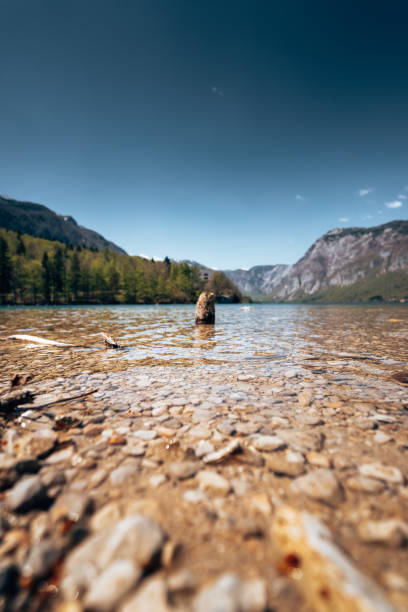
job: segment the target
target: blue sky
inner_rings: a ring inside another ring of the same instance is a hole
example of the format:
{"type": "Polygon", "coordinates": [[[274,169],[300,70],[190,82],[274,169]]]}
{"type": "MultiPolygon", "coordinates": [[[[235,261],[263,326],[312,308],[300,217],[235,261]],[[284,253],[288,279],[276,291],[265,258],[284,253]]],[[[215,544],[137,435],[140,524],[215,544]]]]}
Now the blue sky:
{"type": "Polygon", "coordinates": [[[339,226],[370,226],[407,216],[408,199],[408,85],[406,31],[408,9],[405,2],[348,2],[243,0],[69,0],[1,0],[0,5],[0,193],[19,199],[39,202],[60,213],[73,215],[80,224],[95,229],[133,254],[195,260],[217,268],[249,267],[258,264],[295,262],[322,233],[339,226]]]}

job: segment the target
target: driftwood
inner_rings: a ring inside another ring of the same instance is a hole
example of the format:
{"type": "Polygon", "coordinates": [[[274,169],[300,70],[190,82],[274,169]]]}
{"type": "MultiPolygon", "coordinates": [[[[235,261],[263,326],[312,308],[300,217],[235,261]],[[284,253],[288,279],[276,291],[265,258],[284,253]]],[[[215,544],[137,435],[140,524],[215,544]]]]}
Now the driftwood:
{"type": "MultiPolygon", "coordinates": [[[[44,346],[53,346],[61,348],[96,348],[89,345],[81,345],[63,342],[35,336],[23,334],[15,334],[9,336],[5,339],[1,340],[14,340],[31,343],[32,344],[38,344],[44,346]]],[[[120,346],[114,339],[103,332],[100,332],[100,336],[104,339],[105,347],[114,348],[121,348],[120,346]]]]}
{"type": "Polygon", "coordinates": [[[48,339],[24,334],[16,334],[14,335],[8,336],[8,339],[21,341],[26,342],[43,345],[48,345],[60,347],[72,347],[76,346],[76,345],[48,339]]]}
{"type": "Polygon", "coordinates": [[[111,337],[103,332],[99,332],[101,333],[99,334],[103,339],[105,343],[105,346],[111,348],[120,348],[120,345],[111,337]]]}
{"type": "Polygon", "coordinates": [[[42,409],[56,404],[68,402],[70,401],[84,398],[96,392],[98,389],[94,388],[86,392],[72,396],[64,397],[42,404],[38,405],[39,404],[34,404],[28,407],[31,409],[42,409]]]}
{"type": "Polygon", "coordinates": [[[202,292],[199,297],[196,305],[195,316],[195,321],[196,325],[207,324],[215,324],[215,294],[207,292],[202,292]]]}

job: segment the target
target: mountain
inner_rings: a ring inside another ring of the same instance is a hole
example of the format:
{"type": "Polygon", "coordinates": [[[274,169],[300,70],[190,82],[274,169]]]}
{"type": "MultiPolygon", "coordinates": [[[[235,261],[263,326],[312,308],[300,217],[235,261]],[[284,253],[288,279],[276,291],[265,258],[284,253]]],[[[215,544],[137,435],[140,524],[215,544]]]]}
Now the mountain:
{"type": "Polygon", "coordinates": [[[70,216],[65,216],[57,214],[45,206],[29,202],[23,202],[4,196],[0,196],[0,227],[9,230],[15,231],[50,240],[55,240],[88,248],[93,248],[99,250],[106,248],[112,251],[125,254],[125,251],[96,232],[81,226],[70,216]]]}
{"type": "Polygon", "coordinates": [[[329,231],[316,241],[298,262],[290,266],[257,266],[247,271],[242,270],[226,271],[226,275],[230,277],[244,293],[257,297],[267,294],[268,299],[275,301],[363,301],[376,299],[392,300],[408,298],[408,221],[401,220],[370,228],[339,228],[329,231]]]}
{"type": "Polygon", "coordinates": [[[247,270],[243,269],[231,270],[225,270],[224,272],[239,288],[242,293],[258,299],[269,295],[277,285],[279,285],[288,266],[283,264],[275,265],[261,265],[255,266],[247,270]]]}

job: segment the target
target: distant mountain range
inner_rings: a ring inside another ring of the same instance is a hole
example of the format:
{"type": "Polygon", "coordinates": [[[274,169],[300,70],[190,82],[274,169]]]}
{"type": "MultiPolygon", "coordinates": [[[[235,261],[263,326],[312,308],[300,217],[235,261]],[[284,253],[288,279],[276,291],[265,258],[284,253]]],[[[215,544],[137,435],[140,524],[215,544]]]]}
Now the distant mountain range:
{"type": "Polygon", "coordinates": [[[43,205],[29,202],[23,202],[4,196],[0,196],[0,227],[10,230],[28,234],[33,236],[50,240],[56,240],[71,244],[99,250],[107,249],[120,253],[126,253],[123,249],[106,239],[101,235],[94,231],[81,226],[70,216],[59,215],[43,205]]]}
{"type": "MultiPolygon", "coordinates": [[[[408,220],[401,220],[374,227],[364,228],[357,227],[333,229],[318,239],[298,262],[292,265],[259,265],[250,269],[224,270],[225,275],[231,279],[243,294],[259,300],[278,301],[333,301],[408,300],[408,220]]],[[[105,248],[121,253],[125,251],[96,232],[78,225],[72,217],[59,215],[43,205],[19,201],[0,195],[0,227],[39,237],[101,250],[105,248]]],[[[190,265],[198,266],[211,275],[214,271],[196,262],[185,260],[190,265]]]]}
{"type": "Polygon", "coordinates": [[[224,270],[225,274],[235,283],[242,292],[255,298],[265,298],[275,301],[301,301],[306,300],[329,301],[388,300],[408,298],[408,221],[401,220],[370,228],[340,228],[329,231],[316,241],[295,265],[256,266],[248,270],[224,270]]]}

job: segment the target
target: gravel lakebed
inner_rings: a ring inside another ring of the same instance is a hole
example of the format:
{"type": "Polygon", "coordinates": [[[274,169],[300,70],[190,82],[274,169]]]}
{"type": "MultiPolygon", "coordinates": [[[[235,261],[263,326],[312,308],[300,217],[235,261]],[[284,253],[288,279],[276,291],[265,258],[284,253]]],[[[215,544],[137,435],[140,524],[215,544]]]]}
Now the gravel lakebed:
{"type": "MultiPolygon", "coordinates": [[[[332,610],[408,610],[408,407],[406,386],[393,380],[388,371],[346,352],[328,367],[326,359],[307,360],[302,353],[283,365],[256,359],[244,362],[143,365],[101,359],[99,372],[92,354],[92,369],[87,368],[85,354],[69,350],[72,360],[82,361],[82,374],[62,368],[53,376],[50,361],[58,362],[59,348],[20,348],[24,369],[34,376],[22,389],[31,390],[35,400],[0,414],[2,448],[0,456],[0,610],[78,612],[83,611],[244,612],[332,610]],[[53,401],[81,396],[58,404],[53,401]],[[47,363],[47,372],[41,371],[41,362],[47,363]]],[[[5,371],[1,381],[5,386],[18,355],[10,349],[8,359],[10,371],[5,371]]]]}

